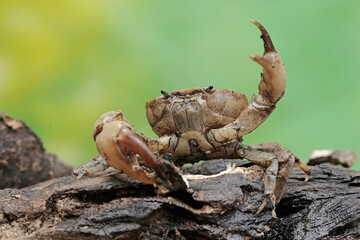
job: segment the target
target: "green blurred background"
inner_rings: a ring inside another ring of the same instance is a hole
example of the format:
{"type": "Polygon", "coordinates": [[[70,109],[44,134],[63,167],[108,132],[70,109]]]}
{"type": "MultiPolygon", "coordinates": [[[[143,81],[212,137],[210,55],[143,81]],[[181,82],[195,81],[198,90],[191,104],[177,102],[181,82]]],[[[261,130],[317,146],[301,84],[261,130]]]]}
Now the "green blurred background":
{"type": "MultiPolygon", "coordinates": [[[[258,20],[267,28],[285,64],[288,80],[286,93],[271,116],[252,133],[245,137],[245,144],[275,141],[289,148],[305,161],[313,149],[354,149],[359,155],[360,79],[358,71],[360,67],[360,1],[315,1],[311,0],[295,1],[204,1],[93,1],[89,0],[63,1],[0,1],[0,111],[4,111],[12,117],[24,120],[43,141],[47,151],[55,153],[64,161],[74,166],[89,159],[97,154],[92,137],[92,127],[98,116],[107,111],[121,109],[138,130],[148,136],[155,137],[147,122],[144,107],[146,102],[159,95],[161,89],[168,91],[185,88],[213,86],[235,90],[250,96],[257,91],[261,68],[248,58],[250,54],[263,52],[259,30],[248,21],[252,18],[258,20]]],[[[360,162],[354,168],[360,170],[360,162]]]]}

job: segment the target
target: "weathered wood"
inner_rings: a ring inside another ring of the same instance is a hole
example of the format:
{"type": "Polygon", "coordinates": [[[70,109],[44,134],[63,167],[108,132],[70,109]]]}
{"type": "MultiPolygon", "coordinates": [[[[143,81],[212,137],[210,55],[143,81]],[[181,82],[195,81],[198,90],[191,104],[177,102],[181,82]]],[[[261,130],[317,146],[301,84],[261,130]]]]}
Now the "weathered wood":
{"type": "Polygon", "coordinates": [[[358,157],[352,149],[348,149],[350,150],[314,150],[310,156],[307,165],[311,166],[318,165],[324,163],[328,163],[338,165],[340,165],[344,167],[350,167],[355,164],[355,163],[358,159],[358,157]]]}
{"type": "Polygon", "coordinates": [[[46,153],[39,138],[21,121],[10,117],[3,113],[0,113],[0,189],[8,187],[19,188],[32,185],[49,179],[71,174],[72,169],[68,166],[60,162],[55,155],[46,153]]]}
{"type": "Polygon", "coordinates": [[[21,189],[5,189],[0,191],[0,236],[4,239],[24,238],[29,239],[78,239],[243,239],[249,237],[258,237],[262,239],[358,239],[360,235],[360,172],[328,165],[312,166],[312,179],[304,184],[304,173],[297,169],[293,170],[283,198],[276,208],[278,219],[272,218],[270,205],[258,216],[253,216],[263,199],[262,168],[245,161],[227,160],[213,160],[184,167],[189,172],[203,174],[214,174],[226,169],[226,163],[235,163],[239,167],[233,173],[211,178],[190,181],[190,185],[193,190],[192,196],[185,192],[178,192],[162,197],[156,195],[153,187],[133,180],[120,173],[111,171],[77,180],[67,177],[49,180],[36,185],[21,189]]]}
{"type": "Polygon", "coordinates": [[[0,239],[246,239],[250,238],[271,239],[360,239],[360,172],[326,165],[312,167],[312,179],[304,184],[304,173],[296,168],[292,173],[283,198],[276,208],[278,219],[272,218],[270,205],[258,216],[253,216],[263,200],[263,188],[262,179],[264,172],[263,168],[248,162],[239,160],[213,160],[183,167],[185,173],[211,175],[224,171],[229,163],[236,164],[237,168],[229,174],[189,181],[191,193],[183,191],[174,192],[164,196],[157,196],[153,186],[141,183],[113,170],[77,180],[69,176],[45,181],[47,179],[69,174],[71,169],[59,162],[54,155],[46,154],[39,139],[21,122],[0,113],[0,187],[14,187],[0,190],[0,239]],[[14,189],[25,186],[30,186],[22,189],[14,189]]]}

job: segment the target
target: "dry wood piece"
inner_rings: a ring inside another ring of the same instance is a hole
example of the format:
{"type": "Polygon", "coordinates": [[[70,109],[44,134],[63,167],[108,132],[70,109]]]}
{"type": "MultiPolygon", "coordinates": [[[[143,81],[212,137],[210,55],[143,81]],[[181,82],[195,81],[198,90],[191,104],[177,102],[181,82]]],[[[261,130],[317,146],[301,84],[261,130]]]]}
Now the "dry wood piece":
{"type": "Polygon", "coordinates": [[[258,216],[253,216],[263,199],[263,168],[242,160],[212,160],[185,167],[186,172],[208,175],[218,173],[226,169],[227,164],[235,162],[237,167],[232,173],[208,178],[190,181],[190,186],[193,190],[192,196],[185,192],[175,192],[163,197],[157,196],[152,185],[143,184],[118,172],[103,173],[77,180],[67,177],[53,179],[24,189],[6,189],[0,191],[0,236],[4,239],[159,239],[244,239],[250,237],[258,237],[262,239],[354,239],[360,238],[360,172],[328,165],[312,166],[312,179],[304,184],[304,173],[295,168],[287,184],[286,191],[276,210],[278,219],[272,218],[270,205],[258,216]]]}
{"type": "Polygon", "coordinates": [[[8,187],[19,188],[32,185],[49,179],[71,174],[71,168],[60,162],[55,155],[46,153],[42,145],[41,141],[22,121],[11,118],[4,113],[0,113],[0,189],[8,187]]]}
{"type": "Polygon", "coordinates": [[[328,162],[329,163],[337,165],[341,165],[344,167],[351,167],[358,159],[358,157],[353,150],[314,150],[310,156],[307,164],[311,166],[312,166],[328,162]]]}

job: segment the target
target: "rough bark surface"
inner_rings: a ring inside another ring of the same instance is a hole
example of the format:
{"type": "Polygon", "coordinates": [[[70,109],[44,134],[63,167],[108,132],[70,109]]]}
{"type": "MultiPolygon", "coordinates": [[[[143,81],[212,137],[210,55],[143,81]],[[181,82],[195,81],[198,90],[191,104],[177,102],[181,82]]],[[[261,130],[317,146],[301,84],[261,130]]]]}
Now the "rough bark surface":
{"type": "Polygon", "coordinates": [[[312,179],[304,184],[304,174],[298,169],[294,169],[291,175],[284,195],[276,210],[278,219],[272,218],[270,205],[258,216],[254,216],[263,199],[263,168],[248,162],[239,160],[213,160],[183,167],[184,172],[194,174],[213,175],[225,170],[230,162],[238,167],[228,174],[189,181],[191,193],[183,191],[174,192],[164,196],[157,196],[152,185],[147,185],[134,180],[115,170],[111,170],[78,180],[68,177],[53,178],[71,173],[70,168],[59,162],[54,155],[46,154],[39,139],[20,121],[0,113],[0,188],[11,187],[0,191],[0,239],[182,239],[249,239],[253,238],[264,239],[360,239],[360,172],[328,165],[312,166],[312,179]]]}
{"type": "Polygon", "coordinates": [[[2,239],[172,239],[247,239],[251,238],[270,239],[360,239],[360,172],[328,165],[312,166],[312,179],[304,184],[304,173],[294,168],[288,183],[285,194],[276,209],[278,219],[272,218],[270,205],[258,216],[253,216],[263,199],[263,186],[262,182],[263,168],[242,160],[213,160],[185,167],[186,171],[199,174],[214,174],[225,170],[228,163],[236,163],[237,167],[233,173],[205,179],[191,181],[190,186],[193,190],[192,195],[185,192],[176,192],[166,196],[157,196],[152,186],[135,181],[118,172],[110,171],[78,180],[66,177],[49,180],[36,185],[20,189],[5,189],[0,191],[0,235],[2,239]]]}
{"type": "Polygon", "coordinates": [[[70,175],[72,169],[59,161],[55,155],[46,153],[39,138],[21,121],[10,117],[3,113],[0,113],[0,189],[8,187],[19,188],[32,185],[49,179],[67,175],[70,175]]]}

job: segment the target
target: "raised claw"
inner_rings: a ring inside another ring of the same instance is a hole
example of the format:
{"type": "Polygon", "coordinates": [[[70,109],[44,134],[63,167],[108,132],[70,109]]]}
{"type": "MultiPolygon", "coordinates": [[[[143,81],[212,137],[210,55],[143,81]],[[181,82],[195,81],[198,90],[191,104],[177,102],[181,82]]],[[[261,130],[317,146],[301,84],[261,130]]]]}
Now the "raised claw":
{"type": "Polygon", "coordinates": [[[264,41],[264,53],[272,52],[276,52],[276,51],[273,44],[271,39],[268,33],[264,27],[258,22],[256,20],[250,19],[250,22],[254,24],[259,28],[262,33],[261,37],[264,41]]]}
{"type": "Polygon", "coordinates": [[[261,24],[254,20],[250,20],[250,22],[254,23],[260,30],[262,34],[261,37],[264,43],[264,55],[259,55],[255,54],[250,56],[250,58],[260,64],[263,68],[262,78],[259,87],[259,91],[260,95],[269,100],[274,105],[283,95],[285,90],[286,84],[286,74],[284,66],[280,56],[277,52],[267,31],[261,24]]]}
{"type": "Polygon", "coordinates": [[[269,35],[263,26],[255,20],[249,20],[259,28],[262,33],[261,37],[264,42],[264,55],[260,55],[254,54],[249,57],[264,67],[261,76],[261,80],[258,87],[259,89],[259,93],[253,95],[249,104],[233,122],[221,128],[215,129],[210,129],[207,135],[209,140],[215,146],[221,146],[223,142],[238,138],[249,133],[258,127],[271,113],[275,108],[277,103],[284,94],[286,85],[286,74],[284,66],[279,53],[277,53],[269,35]]]}

